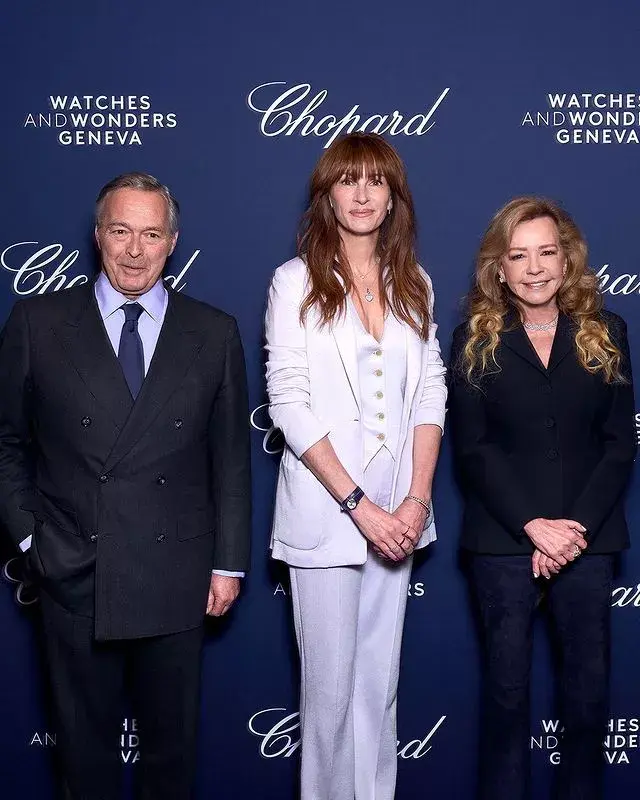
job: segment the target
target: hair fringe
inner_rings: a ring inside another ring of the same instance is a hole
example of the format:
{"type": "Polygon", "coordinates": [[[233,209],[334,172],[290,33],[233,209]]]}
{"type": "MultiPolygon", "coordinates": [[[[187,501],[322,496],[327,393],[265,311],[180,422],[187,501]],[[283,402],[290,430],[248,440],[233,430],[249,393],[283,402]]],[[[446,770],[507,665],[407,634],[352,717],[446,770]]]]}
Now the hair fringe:
{"type": "Polygon", "coordinates": [[[301,305],[300,319],[303,325],[311,308],[318,308],[321,325],[329,325],[345,314],[347,297],[353,288],[349,266],[334,214],[329,203],[329,193],[332,187],[343,175],[382,174],[388,182],[393,200],[391,211],[381,226],[377,244],[377,255],[385,271],[380,279],[383,308],[389,306],[397,318],[410,326],[424,341],[428,337],[431,299],[428,285],[419,268],[415,252],[416,224],[414,208],[403,164],[395,149],[377,134],[353,133],[335,141],[321,156],[311,177],[309,206],[303,217],[298,237],[298,254],[306,263],[309,274],[309,290],[301,305]]]}

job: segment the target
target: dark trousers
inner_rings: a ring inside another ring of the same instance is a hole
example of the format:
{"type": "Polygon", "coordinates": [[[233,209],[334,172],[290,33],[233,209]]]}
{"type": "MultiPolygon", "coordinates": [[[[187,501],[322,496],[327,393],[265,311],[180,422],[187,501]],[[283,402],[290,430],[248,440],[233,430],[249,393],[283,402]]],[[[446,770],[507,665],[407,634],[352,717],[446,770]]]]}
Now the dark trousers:
{"type": "Polygon", "coordinates": [[[41,596],[45,639],[57,733],[57,748],[65,783],[64,800],[120,800],[122,793],[121,731],[127,692],[130,697],[132,711],[138,722],[141,759],[133,766],[137,797],[141,800],[187,800],[193,797],[197,727],[199,706],[200,661],[203,632],[200,628],[170,635],[131,640],[96,642],[93,635],[94,624],[91,618],[71,614],[42,592],[41,596]]]}
{"type": "Polygon", "coordinates": [[[584,555],[549,580],[533,578],[530,556],[490,556],[473,554],[469,560],[470,583],[478,606],[486,662],[480,747],[478,799],[483,800],[528,800],[530,796],[530,682],[533,617],[542,595],[546,595],[559,662],[557,693],[559,718],[564,730],[560,746],[561,762],[557,768],[555,790],[556,800],[598,800],[602,797],[603,743],[607,726],[610,638],[610,608],[614,557],[609,555],[584,555]]]}

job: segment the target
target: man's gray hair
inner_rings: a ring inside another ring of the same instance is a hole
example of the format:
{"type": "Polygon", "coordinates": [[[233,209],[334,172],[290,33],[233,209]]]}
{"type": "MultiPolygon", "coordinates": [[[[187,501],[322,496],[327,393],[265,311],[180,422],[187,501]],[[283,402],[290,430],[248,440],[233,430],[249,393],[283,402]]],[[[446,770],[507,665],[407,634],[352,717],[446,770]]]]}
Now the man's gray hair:
{"type": "Polygon", "coordinates": [[[127,188],[160,193],[167,202],[169,219],[169,225],[171,236],[179,230],[179,205],[167,186],[160,183],[154,176],[140,172],[129,172],[116,177],[103,186],[99,193],[96,201],[95,216],[95,223],[98,228],[101,224],[101,220],[105,199],[111,192],[121,189],[127,188]]]}

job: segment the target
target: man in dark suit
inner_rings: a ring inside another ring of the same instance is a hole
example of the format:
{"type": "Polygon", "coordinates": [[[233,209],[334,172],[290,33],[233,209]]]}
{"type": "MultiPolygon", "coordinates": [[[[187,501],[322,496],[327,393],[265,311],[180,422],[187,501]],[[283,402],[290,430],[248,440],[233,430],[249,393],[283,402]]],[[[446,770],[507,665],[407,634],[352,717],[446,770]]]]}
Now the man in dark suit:
{"type": "Polygon", "coordinates": [[[244,357],[235,319],[220,311],[168,289],[160,276],[178,238],[178,206],[168,189],[148,174],[130,173],[107,183],[98,196],[95,233],[103,269],[94,283],[16,303],[0,341],[0,516],[16,545],[27,552],[40,586],[45,636],[67,799],[110,800],[121,796],[119,738],[125,685],[130,689],[134,713],[139,721],[142,757],[137,771],[139,798],[177,800],[192,797],[199,690],[200,655],[205,614],[224,615],[239,594],[239,579],[248,566],[250,531],[250,476],[248,411],[244,357]]]}

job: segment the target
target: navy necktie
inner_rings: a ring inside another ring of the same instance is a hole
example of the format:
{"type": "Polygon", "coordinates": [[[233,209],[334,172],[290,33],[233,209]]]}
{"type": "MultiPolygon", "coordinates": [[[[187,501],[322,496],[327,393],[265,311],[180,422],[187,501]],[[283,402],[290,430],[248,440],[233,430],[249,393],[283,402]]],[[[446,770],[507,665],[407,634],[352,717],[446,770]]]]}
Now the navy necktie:
{"type": "Polygon", "coordinates": [[[122,328],[118,352],[118,358],[121,364],[123,372],[133,398],[136,399],[144,379],[144,355],[142,342],[138,329],[138,320],[143,310],[142,306],[137,303],[127,303],[122,306],[125,316],[125,321],[122,328]]]}

